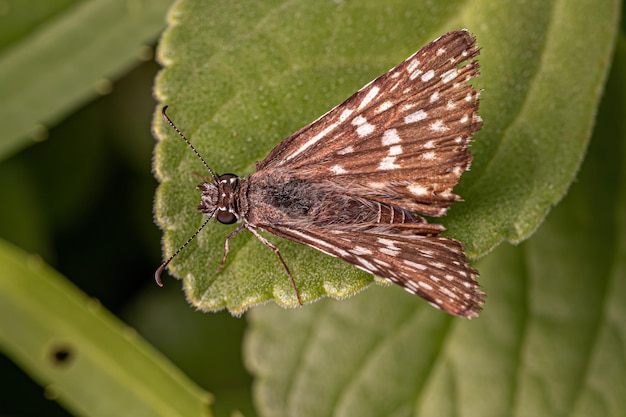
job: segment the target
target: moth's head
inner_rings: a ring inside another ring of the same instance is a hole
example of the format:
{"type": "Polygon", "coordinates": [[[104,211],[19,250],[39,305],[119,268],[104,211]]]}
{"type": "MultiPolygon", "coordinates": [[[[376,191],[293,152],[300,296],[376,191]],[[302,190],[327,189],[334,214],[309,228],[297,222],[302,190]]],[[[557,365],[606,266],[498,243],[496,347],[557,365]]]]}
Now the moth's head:
{"type": "Polygon", "coordinates": [[[235,223],[238,219],[235,201],[236,197],[235,194],[239,184],[239,178],[233,174],[226,174],[218,176],[217,182],[204,182],[197,187],[202,191],[201,196],[201,202],[197,207],[200,211],[216,218],[220,223],[227,224],[235,223]]]}

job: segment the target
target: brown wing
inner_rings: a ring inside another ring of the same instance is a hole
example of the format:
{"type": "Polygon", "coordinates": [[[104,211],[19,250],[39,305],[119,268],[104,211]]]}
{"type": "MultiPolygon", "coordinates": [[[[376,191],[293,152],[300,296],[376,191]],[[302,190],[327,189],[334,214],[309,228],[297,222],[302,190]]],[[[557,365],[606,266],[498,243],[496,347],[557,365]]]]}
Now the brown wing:
{"type": "Polygon", "coordinates": [[[472,59],[480,53],[474,38],[466,29],[449,33],[430,43],[396,67],[368,84],[344,102],[314,122],[301,129],[279,144],[257,167],[258,171],[275,170],[284,171],[295,177],[308,179],[325,178],[360,195],[369,196],[431,216],[443,215],[450,204],[459,198],[451,193],[462,173],[470,166],[471,158],[468,149],[472,134],[480,129],[482,122],[477,114],[479,92],[466,82],[478,74],[478,63],[472,59]]]}
{"type": "Polygon", "coordinates": [[[384,226],[373,227],[369,230],[343,230],[340,226],[333,228],[313,228],[299,229],[262,227],[268,231],[278,236],[312,247],[332,256],[337,257],[369,273],[386,279],[401,286],[410,293],[420,296],[436,307],[454,315],[466,317],[476,317],[482,308],[485,295],[480,289],[476,279],[478,272],[469,265],[461,243],[455,240],[432,235],[434,225],[424,224],[384,226]]]}

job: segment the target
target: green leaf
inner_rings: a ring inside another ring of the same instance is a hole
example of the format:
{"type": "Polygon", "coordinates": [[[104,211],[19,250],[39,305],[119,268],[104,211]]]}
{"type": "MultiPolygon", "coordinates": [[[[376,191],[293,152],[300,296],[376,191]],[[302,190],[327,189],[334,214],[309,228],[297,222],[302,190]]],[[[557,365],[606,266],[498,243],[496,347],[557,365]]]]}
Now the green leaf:
{"type": "Polygon", "coordinates": [[[248,417],[258,415],[254,412],[251,389],[252,378],[245,368],[242,360],[241,347],[246,321],[233,316],[226,311],[208,315],[191,309],[177,286],[170,285],[162,289],[154,286],[134,299],[129,309],[125,309],[124,319],[163,354],[173,362],[195,382],[202,387],[210,387],[214,400],[211,404],[211,410],[215,416],[237,417],[237,411],[248,417]]]}
{"type": "Polygon", "coordinates": [[[90,299],[38,258],[24,253],[4,241],[0,241],[0,349],[45,388],[47,397],[58,401],[76,415],[95,416],[210,416],[208,405],[210,397],[152,348],[132,329],[124,325],[100,305],[96,300],[90,299]]]}
{"type": "MultiPolygon", "coordinates": [[[[254,172],[254,162],[263,159],[280,140],[333,107],[376,76],[388,70],[423,45],[447,31],[464,27],[475,33],[482,50],[480,61],[483,75],[476,82],[483,90],[480,113],[486,123],[473,144],[474,161],[472,171],[465,174],[456,190],[466,201],[455,205],[443,221],[448,227],[447,235],[463,241],[470,256],[481,256],[504,240],[518,242],[528,237],[565,193],[583,159],[616,36],[619,2],[582,0],[567,2],[537,0],[520,4],[484,1],[428,2],[291,2],[268,1],[260,3],[206,2],[186,0],[171,10],[170,25],[160,43],[159,58],[165,67],[156,82],[155,93],[161,103],[170,105],[169,115],[218,173],[232,172],[244,176],[254,172]]],[[[223,241],[235,226],[209,225],[169,266],[174,275],[184,277],[188,300],[203,310],[227,308],[237,315],[252,305],[272,299],[285,306],[297,306],[296,296],[276,256],[247,232],[232,238],[230,252],[222,274],[215,274],[223,254],[223,241]]],[[[153,127],[159,140],[155,155],[155,174],[161,183],[155,201],[156,220],[165,231],[164,249],[169,256],[195,232],[203,218],[194,208],[200,200],[194,171],[204,175],[202,164],[156,113],[153,127]]],[[[345,297],[371,283],[373,278],[342,262],[302,246],[268,236],[277,244],[292,272],[305,302],[324,296],[345,297]]]]}
{"type": "Polygon", "coordinates": [[[245,348],[248,367],[255,376],[254,394],[259,414],[265,416],[475,416],[487,417],[523,415],[536,417],[581,416],[623,417],[626,406],[626,349],[626,183],[626,122],[623,116],[626,106],[626,37],[621,37],[614,69],[588,155],[577,180],[562,203],[551,212],[541,229],[530,239],[517,247],[503,245],[477,264],[488,298],[482,317],[472,321],[448,317],[399,289],[372,289],[347,301],[326,300],[296,311],[288,311],[269,305],[252,310],[245,348]]]}
{"type": "Polygon", "coordinates": [[[481,113],[484,120],[484,134],[478,135],[474,144],[475,156],[472,169],[458,188],[466,203],[453,206],[448,224],[458,240],[466,242],[468,254],[480,256],[503,241],[518,243],[527,238],[536,230],[550,210],[565,195],[583,160],[610,64],[619,22],[620,1],[607,1],[600,4],[591,0],[570,1],[538,1],[516,4],[510,3],[479,2],[481,23],[490,29],[483,35],[478,30],[478,39],[483,48],[480,84],[484,89],[481,113]]]}
{"type": "Polygon", "coordinates": [[[167,0],[141,0],[128,2],[103,0],[69,1],[32,0],[28,1],[4,1],[0,6],[0,103],[0,113],[2,117],[2,137],[0,141],[0,158],[4,158],[35,141],[44,139],[50,126],[97,94],[106,94],[111,88],[111,78],[123,73],[140,60],[150,59],[150,51],[146,44],[152,43],[164,25],[163,15],[171,2],[167,0]]]}

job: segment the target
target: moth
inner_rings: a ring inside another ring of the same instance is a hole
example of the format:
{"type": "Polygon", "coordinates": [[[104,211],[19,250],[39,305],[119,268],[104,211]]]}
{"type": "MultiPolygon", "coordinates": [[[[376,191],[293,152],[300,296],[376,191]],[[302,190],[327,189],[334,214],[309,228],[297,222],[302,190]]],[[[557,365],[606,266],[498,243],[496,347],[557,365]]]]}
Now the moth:
{"type": "Polygon", "coordinates": [[[242,223],[226,238],[220,272],[228,255],[230,239],[246,229],[276,254],[290,281],[300,304],[302,300],[294,279],[278,248],[257,231],[263,230],[339,258],[369,273],[386,279],[423,298],[436,307],[456,316],[476,317],[481,310],[485,296],[476,280],[478,272],[471,267],[459,241],[439,236],[445,227],[427,221],[423,216],[434,217],[443,216],[454,202],[461,199],[451,191],[473,160],[468,148],[473,134],[481,129],[482,121],[478,113],[480,91],[467,82],[479,74],[478,49],[474,36],[465,29],[448,33],[428,44],[397,66],[369,83],[345,101],[278,144],[263,161],[256,163],[256,172],[245,179],[232,174],[217,175],[166,114],[167,105],[162,110],[163,118],[199,157],[210,175],[199,187],[202,200],[197,208],[208,216],[200,228],[154,273],[157,284],[162,285],[160,275],[174,257],[194,239],[212,217],[222,224],[242,223]]]}

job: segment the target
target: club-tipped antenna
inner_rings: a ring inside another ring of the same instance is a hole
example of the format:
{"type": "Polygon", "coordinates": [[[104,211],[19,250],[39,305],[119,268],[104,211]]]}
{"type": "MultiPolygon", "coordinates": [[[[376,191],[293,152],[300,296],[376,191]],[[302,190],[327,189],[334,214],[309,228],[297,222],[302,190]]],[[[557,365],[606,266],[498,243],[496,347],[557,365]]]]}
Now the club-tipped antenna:
{"type": "Polygon", "coordinates": [[[176,126],[166,114],[167,104],[162,109],[161,113],[163,118],[177,133],[186,143],[192,150],[201,161],[205,167],[211,175],[215,183],[219,182],[218,181],[218,177],[209,166],[208,164],[202,156],[185,136],[176,126]]]}
{"type": "Polygon", "coordinates": [[[195,238],[208,223],[212,216],[209,216],[202,224],[194,234],[172,255],[164,262],[159,266],[155,273],[154,277],[157,284],[161,287],[164,287],[161,278],[161,274],[163,271],[172,260],[195,238]]]}

